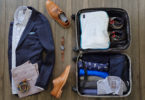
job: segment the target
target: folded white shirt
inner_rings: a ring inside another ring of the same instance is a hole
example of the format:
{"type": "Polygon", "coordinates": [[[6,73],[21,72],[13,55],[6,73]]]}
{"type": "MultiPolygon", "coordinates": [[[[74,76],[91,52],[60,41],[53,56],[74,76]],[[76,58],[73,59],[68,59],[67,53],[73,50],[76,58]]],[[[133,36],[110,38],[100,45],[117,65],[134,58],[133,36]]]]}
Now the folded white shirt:
{"type": "Polygon", "coordinates": [[[123,95],[123,92],[127,91],[127,88],[123,80],[120,79],[122,78],[115,76],[109,76],[104,79],[100,79],[102,80],[97,81],[97,86],[98,94],[112,94],[110,93],[118,95],[123,95]]]}
{"type": "Polygon", "coordinates": [[[80,15],[81,27],[81,48],[84,49],[108,49],[110,44],[110,41],[108,31],[107,32],[108,28],[109,18],[106,12],[104,11],[97,11],[95,12],[91,12],[83,13],[80,15]]]}

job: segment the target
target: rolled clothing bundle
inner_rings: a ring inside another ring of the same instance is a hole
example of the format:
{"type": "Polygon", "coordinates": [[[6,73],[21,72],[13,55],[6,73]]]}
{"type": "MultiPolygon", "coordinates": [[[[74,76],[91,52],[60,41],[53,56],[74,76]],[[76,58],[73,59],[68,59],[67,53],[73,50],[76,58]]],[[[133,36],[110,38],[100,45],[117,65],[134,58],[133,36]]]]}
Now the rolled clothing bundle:
{"type": "Polygon", "coordinates": [[[86,53],[82,55],[84,56],[80,59],[82,59],[84,61],[96,63],[99,63],[104,64],[109,63],[109,61],[110,57],[108,55],[100,53],[89,53],[91,54],[86,53]]]}
{"type": "MultiPolygon", "coordinates": [[[[104,78],[97,76],[87,76],[87,81],[97,81],[103,79],[104,79],[104,78]]],[[[86,80],[85,79],[85,77],[84,76],[80,76],[80,81],[86,80]]]]}
{"type": "MultiPolygon", "coordinates": [[[[90,76],[98,76],[104,78],[105,78],[109,75],[108,74],[107,72],[103,72],[91,70],[87,70],[87,75],[90,76]]],[[[80,69],[79,72],[79,76],[84,76],[85,74],[85,73],[84,69],[80,69]]]]}
{"type": "Polygon", "coordinates": [[[90,81],[82,80],[84,81],[80,81],[80,83],[79,87],[85,89],[97,89],[97,81],[90,81]]]}
{"type": "Polygon", "coordinates": [[[108,63],[102,64],[104,63],[97,63],[85,61],[80,60],[79,62],[78,60],[78,67],[80,68],[84,68],[84,67],[88,69],[89,70],[95,70],[107,72],[109,68],[108,67],[109,64],[108,63]]]}
{"type": "Polygon", "coordinates": [[[80,89],[80,91],[82,94],[91,95],[97,95],[97,89],[80,89]]]}

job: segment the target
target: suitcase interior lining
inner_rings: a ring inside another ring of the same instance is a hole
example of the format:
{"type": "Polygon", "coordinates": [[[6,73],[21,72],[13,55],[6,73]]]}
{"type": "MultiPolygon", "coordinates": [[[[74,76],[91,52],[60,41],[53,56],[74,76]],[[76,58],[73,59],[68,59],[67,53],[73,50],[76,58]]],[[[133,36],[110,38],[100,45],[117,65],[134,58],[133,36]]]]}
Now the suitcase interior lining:
{"type": "MultiPolygon", "coordinates": [[[[78,60],[81,59],[83,59],[84,56],[85,58],[89,57],[89,61],[91,61],[91,59],[94,63],[95,59],[95,56],[103,56],[100,58],[104,57],[108,57],[109,62],[110,61],[110,57],[117,55],[124,56],[125,56],[126,62],[127,62],[126,65],[125,69],[123,70],[127,72],[127,76],[126,76],[128,80],[124,81],[127,87],[127,91],[123,93],[123,95],[127,95],[129,92],[131,88],[130,83],[131,85],[130,80],[130,69],[129,71],[130,67],[130,63],[128,58],[125,54],[113,53],[85,53],[78,57],[78,60]]],[[[82,89],[78,86],[80,86],[80,82],[79,75],[78,73],[77,76],[78,74],[77,79],[78,83],[77,81],[78,88],[78,92],[82,95],[85,95],[80,92],[82,91],[79,91],[82,89]]],[[[97,95],[97,94],[94,96],[115,96],[113,95],[108,95],[110,94],[106,95],[97,95]]],[[[77,65],[77,70],[79,74],[79,70],[78,66],[77,65]]],[[[126,79],[121,79],[124,80],[126,79]]],[[[86,95],[87,95],[86,93],[85,96],[86,95]]],[[[88,95],[90,95],[89,93],[88,95]]],[[[109,64],[110,66],[110,63],[109,64]]]]}

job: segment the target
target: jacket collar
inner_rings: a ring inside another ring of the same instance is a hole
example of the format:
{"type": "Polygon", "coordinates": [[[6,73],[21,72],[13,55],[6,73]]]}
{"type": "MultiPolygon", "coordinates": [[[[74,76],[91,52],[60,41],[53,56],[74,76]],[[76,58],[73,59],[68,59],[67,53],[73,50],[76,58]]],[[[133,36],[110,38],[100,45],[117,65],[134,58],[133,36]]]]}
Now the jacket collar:
{"type": "Polygon", "coordinates": [[[25,6],[21,6],[17,8],[14,15],[14,21],[16,24],[20,24],[25,25],[27,24],[27,21],[25,21],[29,19],[29,16],[31,16],[32,10],[29,9],[25,6]]]}

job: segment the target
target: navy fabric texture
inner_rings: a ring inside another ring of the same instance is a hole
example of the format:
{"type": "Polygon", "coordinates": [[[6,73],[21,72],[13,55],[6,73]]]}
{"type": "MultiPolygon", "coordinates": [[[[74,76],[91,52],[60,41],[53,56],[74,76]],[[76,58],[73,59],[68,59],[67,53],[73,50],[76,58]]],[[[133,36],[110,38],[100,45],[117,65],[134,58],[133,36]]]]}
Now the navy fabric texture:
{"type": "Polygon", "coordinates": [[[93,53],[89,54],[85,53],[87,54],[83,54],[83,57],[81,58],[82,60],[90,62],[99,63],[105,64],[109,62],[109,56],[104,54],[93,53]]]}
{"type": "Polygon", "coordinates": [[[109,75],[112,76],[117,76],[121,78],[125,83],[129,90],[130,83],[129,85],[129,66],[126,56],[122,55],[113,55],[111,56],[110,57],[110,62],[109,75]]]}
{"type": "MultiPolygon", "coordinates": [[[[29,60],[32,63],[38,63],[39,67],[39,74],[38,78],[36,82],[36,86],[43,87],[41,88],[47,89],[49,80],[53,69],[55,59],[54,44],[51,28],[49,23],[46,17],[39,12],[34,9],[35,8],[29,7],[28,8],[32,10],[32,14],[22,35],[16,49],[16,66],[18,66],[24,63],[29,60]],[[47,56],[42,56],[43,51],[46,55],[47,56]],[[34,33],[35,34],[30,34],[30,33],[34,33]]],[[[12,67],[11,63],[12,57],[11,59],[12,51],[12,35],[13,35],[12,31],[13,25],[13,21],[10,25],[8,43],[8,55],[9,65],[10,79],[11,77],[11,72],[10,72],[12,67]]]]}
{"type": "Polygon", "coordinates": [[[81,89],[81,93],[83,94],[90,95],[97,95],[97,89],[81,89]]]}
{"type": "Polygon", "coordinates": [[[107,62],[106,64],[100,63],[95,63],[93,62],[81,61],[82,60],[78,61],[78,67],[80,68],[84,68],[85,67],[89,70],[94,70],[103,71],[107,72],[109,68],[108,69],[109,64],[107,62]]]}

